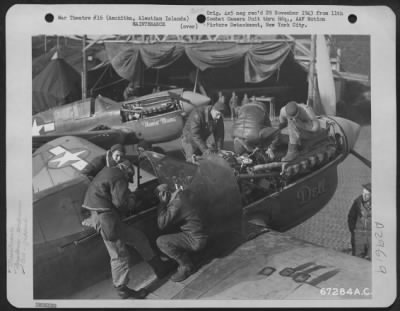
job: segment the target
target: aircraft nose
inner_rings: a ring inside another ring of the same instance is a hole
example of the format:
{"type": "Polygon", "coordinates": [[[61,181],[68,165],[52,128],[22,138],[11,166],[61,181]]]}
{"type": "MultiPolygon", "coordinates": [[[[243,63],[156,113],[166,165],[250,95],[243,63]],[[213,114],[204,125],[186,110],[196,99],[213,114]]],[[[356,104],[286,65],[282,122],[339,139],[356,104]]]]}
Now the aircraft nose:
{"type": "Polygon", "coordinates": [[[347,139],[349,151],[353,149],[356,142],[358,138],[360,131],[360,125],[350,120],[339,117],[332,117],[333,120],[339,125],[347,139]]]}
{"type": "Polygon", "coordinates": [[[182,95],[181,96],[185,99],[189,100],[193,105],[197,107],[204,106],[209,104],[211,100],[210,98],[204,95],[189,91],[184,91],[182,95]]]}

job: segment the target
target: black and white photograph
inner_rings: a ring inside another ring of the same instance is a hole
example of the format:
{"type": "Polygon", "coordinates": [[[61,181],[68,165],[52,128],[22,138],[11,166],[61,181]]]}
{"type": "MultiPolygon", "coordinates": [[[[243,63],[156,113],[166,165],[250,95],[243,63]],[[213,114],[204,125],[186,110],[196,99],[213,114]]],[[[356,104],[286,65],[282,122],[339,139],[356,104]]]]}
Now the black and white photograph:
{"type": "MultiPolygon", "coordinates": [[[[381,171],[395,170],[395,163],[383,162],[372,169],[372,161],[383,151],[373,146],[373,142],[385,145],[384,128],[376,133],[375,112],[389,113],[393,107],[375,109],[372,94],[381,90],[373,82],[384,77],[374,77],[373,34],[361,31],[338,34],[334,29],[321,34],[315,25],[300,33],[296,29],[307,16],[318,15],[312,22],[324,21],[324,10],[271,10],[267,7],[253,14],[251,10],[244,13],[187,10],[194,16],[147,13],[124,21],[156,27],[166,23],[193,20],[205,27],[196,31],[150,32],[135,28],[129,32],[69,32],[68,27],[58,32],[32,32],[29,37],[30,51],[25,72],[31,81],[31,117],[31,133],[24,134],[24,139],[31,139],[25,154],[31,152],[32,182],[23,181],[33,194],[30,207],[15,198],[16,220],[8,220],[8,270],[14,292],[20,275],[27,275],[33,292],[28,295],[36,307],[55,307],[69,301],[78,307],[99,306],[96,302],[107,300],[107,306],[159,306],[160,301],[201,306],[201,301],[209,302],[208,306],[222,306],[241,300],[243,305],[266,306],[273,301],[275,306],[292,306],[295,301],[311,306],[334,300],[342,302],[354,300],[365,306],[377,299],[375,275],[390,275],[387,244],[395,231],[377,217],[382,204],[375,196],[383,196],[381,171]],[[21,245],[31,245],[31,255],[19,251],[21,245]],[[277,25],[273,32],[253,28],[271,27],[273,21],[277,25]],[[280,31],[281,27],[289,27],[293,32],[280,31]]],[[[109,16],[92,12],[89,17],[55,14],[55,21],[114,20],[109,16]]],[[[391,193],[386,214],[395,213],[391,193]]],[[[326,15],[339,15],[340,11],[326,10],[326,15]]]]}

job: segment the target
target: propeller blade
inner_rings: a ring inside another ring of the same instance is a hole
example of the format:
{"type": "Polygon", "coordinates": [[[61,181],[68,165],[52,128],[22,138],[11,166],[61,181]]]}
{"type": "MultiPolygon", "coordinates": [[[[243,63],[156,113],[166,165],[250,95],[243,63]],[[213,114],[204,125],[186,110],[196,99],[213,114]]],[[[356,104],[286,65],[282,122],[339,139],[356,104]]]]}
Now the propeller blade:
{"type": "Polygon", "coordinates": [[[316,67],[318,88],[321,104],[324,110],[325,114],[329,116],[336,115],[336,96],[335,87],[332,70],[330,58],[326,40],[324,35],[316,35],[316,67]]]}
{"type": "Polygon", "coordinates": [[[354,150],[353,149],[349,152],[352,154],[357,158],[363,163],[370,168],[371,168],[371,161],[367,159],[354,150]]]}

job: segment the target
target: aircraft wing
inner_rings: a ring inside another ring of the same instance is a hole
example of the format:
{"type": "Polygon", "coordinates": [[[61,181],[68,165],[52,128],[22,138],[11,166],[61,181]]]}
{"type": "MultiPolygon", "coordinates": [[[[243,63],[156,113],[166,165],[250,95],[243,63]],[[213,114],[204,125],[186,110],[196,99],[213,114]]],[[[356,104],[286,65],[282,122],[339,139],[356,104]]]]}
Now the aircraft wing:
{"type": "Polygon", "coordinates": [[[64,136],[51,141],[38,148],[32,155],[33,165],[33,173],[32,180],[33,192],[37,193],[68,182],[79,177],[82,170],[92,159],[102,154],[104,154],[105,150],[81,138],[70,136],[64,136]]]}
{"type": "Polygon", "coordinates": [[[66,136],[73,136],[85,139],[96,145],[100,146],[105,149],[109,149],[113,145],[118,143],[125,144],[129,139],[129,143],[134,143],[139,141],[139,139],[130,139],[134,134],[127,131],[123,131],[122,129],[105,129],[107,130],[86,131],[70,132],[66,133],[48,134],[41,136],[32,136],[32,150],[33,152],[42,145],[47,143],[55,139],[66,136]]]}
{"type": "MultiPolygon", "coordinates": [[[[283,299],[331,299],[350,298],[354,299],[371,298],[372,278],[372,269],[371,262],[326,248],[316,246],[281,233],[270,231],[261,234],[254,239],[246,242],[228,254],[219,256],[203,267],[195,274],[182,283],[174,283],[169,281],[154,291],[148,298],[159,299],[250,299],[254,300],[283,299]],[[346,293],[336,293],[335,289],[342,289],[346,289],[346,293]]],[[[231,243],[232,236],[227,237],[227,244],[231,243]]]]}
{"type": "MultiPolygon", "coordinates": [[[[134,266],[131,271],[132,276],[141,275],[139,283],[132,279],[134,289],[146,286],[150,293],[146,299],[183,300],[257,300],[259,304],[267,304],[269,300],[342,299],[367,299],[372,297],[372,262],[296,239],[285,234],[272,231],[263,232],[259,229],[251,228],[251,232],[259,235],[255,238],[243,243],[240,240],[240,233],[228,232],[225,238],[216,243],[209,244],[205,250],[196,254],[195,262],[202,256],[200,267],[197,272],[181,283],[155,279],[155,275],[148,271],[148,278],[144,279],[143,273],[147,269],[142,265],[134,266]]],[[[115,292],[109,285],[112,280],[106,280],[72,295],[70,299],[111,299],[118,298],[115,292]]]]}

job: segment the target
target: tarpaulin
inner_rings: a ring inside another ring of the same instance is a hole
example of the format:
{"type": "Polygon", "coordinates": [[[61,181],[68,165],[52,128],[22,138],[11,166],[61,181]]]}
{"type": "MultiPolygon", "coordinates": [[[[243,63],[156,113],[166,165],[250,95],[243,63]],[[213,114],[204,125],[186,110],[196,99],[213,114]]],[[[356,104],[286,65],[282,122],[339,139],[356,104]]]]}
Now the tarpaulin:
{"type": "Polygon", "coordinates": [[[245,45],[233,43],[228,43],[222,42],[220,43],[205,43],[195,44],[187,46],[185,50],[187,55],[193,64],[198,68],[203,71],[209,68],[219,68],[228,67],[237,62],[241,60],[249,48],[249,45],[245,45]]]}
{"type": "Polygon", "coordinates": [[[75,101],[81,98],[81,78],[78,72],[77,72],[62,59],[54,59],[47,65],[45,69],[33,79],[32,88],[32,114],[33,114],[58,106],[75,101]]]}
{"type": "Polygon", "coordinates": [[[158,43],[146,44],[124,43],[105,43],[107,53],[108,57],[116,72],[122,77],[133,82],[140,77],[143,69],[148,68],[160,69],[169,66],[185,54],[192,63],[198,68],[203,71],[210,68],[227,68],[238,62],[244,62],[244,81],[247,83],[257,83],[267,79],[279,68],[291,51],[292,43],[284,41],[270,41],[272,42],[254,43],[214,42],[190,43],[158,43]]]}
{"type": "Polygon", "coordinates": [[[290,52],[292,47],[289,44],[280,42],[272,42],[272,43],[254,46],[248,50],[244,58],[244,67],[245,81],[251,83],[257,83],[262,81],[268,78],[277,70],[278,70],[290,52]]]}
{"type": "Polygon", "coordinates": [[[143,62],[147,68],[161,69],[166,67],[170,65],[180,58],[185,52],[184,46],[175,44],[166,44],[162,45],[145,45],[140,48],[140,52],[141,58],[143,62]]]}
{"type": "Polygon", "coordinates": [[[121,44],[119,48],[117,46],[113,45],[106,44],[106,50],[111,64],[116,72],[123,78],[130,81],[140,81],[142,67],[142,63],[139,58],[140,54],[139,55],[140,50],[136,47],[129,44],[121,44]]]}

